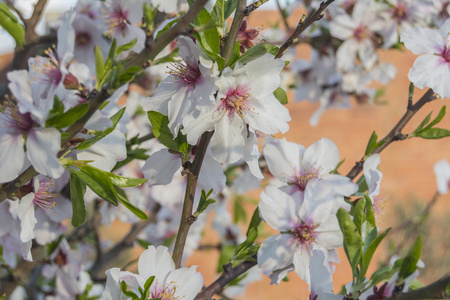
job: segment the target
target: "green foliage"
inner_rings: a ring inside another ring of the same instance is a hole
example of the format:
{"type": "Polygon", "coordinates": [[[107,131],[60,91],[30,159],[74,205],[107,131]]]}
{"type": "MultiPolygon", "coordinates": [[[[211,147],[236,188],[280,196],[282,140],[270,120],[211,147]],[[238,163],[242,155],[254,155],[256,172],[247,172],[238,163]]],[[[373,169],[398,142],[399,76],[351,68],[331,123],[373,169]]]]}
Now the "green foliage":
{"type": "Polygon", "coordinates": [[[378,142],[377,143],[378,137],[375,131],[374,130],[370,138],[365,151],[365,156],[368,156],[374,151],[385,143],[383,140],[378,142]]]}
{"type": "Polygon", "coordinates": [[[262,221],[259,215],[259,211],[258,206],[254,212],[247,231],[246,235],[247,237],[245,241],[238,246],[233,257],[234,260],[238,261],[240,260],[253,261],[256,260],[252,257],[257,254],[260,244],[253,244],[258,236],[258,228],[262,221]]]}
{"type": "Polygon", "coordinates": [[[274,95],[280,103],[284,105],[288,103],[288,98],[286,93],[284,89],[280,87],[273,92],[274,95]]]}
{"type": "Polygon", "coordinates": [[[278,52],[279,48],[275,46],[268,44],[261,43],[251,48],[244,53],[240,56],[239,61],[244,65],[262,56],[267,53],[274,55],[278,52]]]}
{"type": "Polygon", "coordinates": [[[75,227],[79,226],[85,221],[86,215],[86,210],[85,206],[84,197],[86,190],[86,184],[82,181],[74,174],[70,172],[70,195],[72,206],[72,225],[75,227]]]}
{"type": "Polygon", "coordinates": [[[152,125],[153,129],[153,133],[158,140],[164,145],[170,149],[177,152],[184,154],[188,152],[189,148],[189,144],[187,143],[186,136],[179,132],[176,138],[174,138],[168,126],[169,122],[168,117],[161,114],[161,113],[154,111],[148,111],[148,117],[152,125]]]}
{"type": "Polygon", "coordinates": [[[206,210],[208,206],[216,202],[214,199],[208,199],[208,197],[212,194],[213,190],[212,188],[207,194],[203,189],[201,192],[201,196],[196,212],[192,215],[197,218],[198,216],[206,210]]]}
{"type": "Polygon", "coordinates": [[[25,30],[22,24],[19,23],[18,20],[10,10],[6,4],[0,1],[0,26],[13,37],[18,46],[22,49],[25,42],[25,30]]]}
{"type": "Polygon", "coordinates": [[[112,122],[112,127],[108,128],[104,131],[95,131],[94,133],[96,136],[90,139],[85,140],[77,145],[77,149],[80,150],[84,150],[89,148],[97,142],[112,132],[115,128],[125,112],[125,106],[110,118],[112,122]]]}
{"type": "Polygon", "coordinates": [[[241,221],[245,223],[247,219],[245,210],[242,204],[243,199],[241,196],[237,196],[234,200],[234,215],[233,222],[236,223],[237,223],[241,221]]]}
{"type": "Polygon", "coordinates": [[[69,126],[73,124],[82,117],[86,114],[89,108],[89,103],[81,103],[64,112],[64,105],[55,95],[53,106],[49,114],[45,124],[46,127],[56,127],[57,129],[61,129],[69,126]]]}
{"type": "Polygon", "coordinates": [[[440,111],[436,118],[429,123],[432,113],[428,114],[425,118],[413,132],[408,135],[408,138],[416,137],[420,137],[426,139],[439,139],[450,136],[450,130],[445,129],[441,128],[434,128],[433,126],[437,125],[444,117],[446,113],[446,106],[443,106],[440,111]]]}
{"type": "Polygon", "coordinates": [[[420,235],[419,235],[414,244],[407,255],[403,260],[400,270],[399,277],[400,282],[404,279],[411,275],[417,268],[417,264],[420,258],[421,251],[422,245],[422,239],[420,235]]]}

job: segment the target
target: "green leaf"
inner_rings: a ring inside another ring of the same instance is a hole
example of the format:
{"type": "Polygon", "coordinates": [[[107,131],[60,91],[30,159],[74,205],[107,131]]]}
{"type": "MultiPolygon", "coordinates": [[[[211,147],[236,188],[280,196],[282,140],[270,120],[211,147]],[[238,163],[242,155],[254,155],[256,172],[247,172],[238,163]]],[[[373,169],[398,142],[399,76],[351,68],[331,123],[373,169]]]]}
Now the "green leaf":
{"type": "Polygon", "coordinates": [[[439,139],[450,136],[450,130],[445,129],[441,128],[431,128],[427,129],[424,129],[424,130],[414,134],[417,136],[426,139],[439,139]]]}
{"type": "Polygon", "coordinates": [[[424,283],[423,285],[419,280],[415,279],[413,279],[410,284],[409,287],[410,290],[416,290],[424,287],[424,283]]]}
{"type": "Polygon", "coordinates": [[[108,173],[108,175],[114,185],[121,187],[133,187],[138,186],[146,182],[148,180],[144,178],[133,178],[120,176],[112,173],[108,173]]]}
{"type": "Polygon", "coordinates": [[[164,35],[164,33],[171,29],[173,25],[179,21],[179,18],[177,18],[173,20],[165,25],[163,29],[162,29],[157,33],[156,38],[157,39],[163,35],[164,35]]]}
{"type": "Polygon", "coordinates": [[[223,270],[223,265],[227,264],[233,256],[235,252],[236,248],[236,246],[232,245],[223,245],[220,250],[220,254],[218,263],[217,272],[217,273],[221,273],[225,270],[223,270]]]}
{"type": "Polygon", "coordinates": [[[164,63],[173,62],[175,61],[175,57],[177,57],[178,56],[179,48],[176,48],[167,55],[160,58],[154,60],[151,64],[153,66],[164,63]]]}
{"type": "Polygon", "coordinates": [[[116,186],[113,186],[113,190],[118,200],[128,209],[140,219],[143,220],[147,220],[148,216],[141,210],[132,204],[128,199],[126,195],[123,190],[116,186]]]}
{"type": "Polygon", "coordinates": [[[123,52],[131,49],[135,46],[137,42],[137,38],[134,38],[129,42],[118,47],[117,47],[116,51],[116,55],[118,55],[123,52]]]}
{"type": "Polygon", "coordinates": [[[180,132],[175,140],[168,126],[169,122],[168,117],[161,114],[161,113],[154,111],[149,111],[148,116],[153,128],[153,132],[156,138],[164,145],[168,147],[168,148],[177,152],[185,153],[188,148],[188,144],[185,136],[180,132]]]}
{"type": "Polygon", "coordinates": [[[208,50],[216,54],[220,54],[220,37],[216,27],[216,23],[206,9],[202,9],[194,21],[194,24],[199,25],[203,25],[205,28],[205,30],[201,30],[198,32],[199,39],[198,41],[202,46],[205,50],[208,50]]]}
{"type": "Polygon", "coordinates": [[[78,144],[77,149],[80,150],[84,150],[89,148],[104,137],[111,133],[116,127],[118,122],[119,122],[125,112],[125,107],[120,110],[114,115],[109,119],[111,120],[113,126],[101,132],[97,132],[96,136],[90,139],[85,140],[82,142],[78,144]]]}
{"type": "Polygon", "coordinates": [[[233,66],[239,58],[240,56],[240,49],[239,42],[236,42],[234,46],[227,64],[227,66],[233,66]]]}
{"type": "Polygon", "coordinates": [[[148,149],[139,148],[131,149],[131,147],[127,147],[127,157],[123,160],[119,162],[117,162],[112,171],[114,171],[125,165],[131,161],[136,159],[139,160],[145,160],[150,156],[146,154],[148,150],[148,149]]]}
{"type": "Polygon", "coordinates": [[[372,202],[370,198],[366,193],[364,196],[366,203],[366,222],[367,222],[371,225],[376,228],[376,221],[372,202]]]}
{"type": "Polygon", "coordinates": [[[144,285],[144,292],[143,294],[145,295],[144,299],[148,299],[149,295],[150,288],[153,282],[154,282],[155,276],[150,276],[146,281],[144,285]]]}
{"type": "Polygon", "coordinates": [[[55,127],[58,129],[64,128],[69,126],[73,124],[82,117],[86,114],[89,108],[89,104],[87,103],[81,103],[76,106],[68,110],[68,111],[57,116],[51,117],[53,118],[48,118],[45,123],[46,127],[55,127]]]}
{"type": "Polygon", "coordinates": [[[212,193],[213,189],[211,189],[208,193],[207,195],[203,189],[201,192],[201,197],[197,208],[196,211],[193,215],[195,217],[197,217],[206,210],[208,206],[216,202],[216,201],[212,199],[208,199],[209,195],[212,193]]]}
{"type": "Polygon", "coordinates": [[[17,18],[15,17],[6,4],[0,2],[0,26],[12,36],[16,42],[21,49],[25,43],[25,30],[22,24],[19,23],[17,18]]]}
{"type": "Polygon", "coordinates": [[[362,199],[359,199],[355,207],[353,221],[360,234],[362,233],[362,225],[365,221],[365,211],[366,202],[364,198],[360,198],[362,199]]]}
{"type": "Polygon", "coordinates": [[[356,184],[358,185],[358,191],[357,193],[361,194],[367,191],[368,191],[368,186],[364,175],[363,175],[357,180],[356,184]]]}
{"type": "Polygon", "coordinates": [[[238,0],[226,0],[224,4],[225,9],[224,12],[224,20],[225,20],[232,15],[231,14],[236,10],[238,0]]]}
{"type": "Polygon", "coordinates": [[[360,274],[361,278],[364,278],[372,258],[377,248],[381,242],[385,237],[391,229],[392,228],[389,228],[385,231],[373,241],[369,245],[365,245],[364,250],[363,259],[361,265],[361,272],[360,274]]]}
{"type": "Polygon", "coordinates": [[[139,298],[134,292],[126,290],[128,289],[127,285],[125,281],[121,281],[120,284],[120,288],[123,294],[128,297],[132,297],[134,299],[139,299],[139,298]]]}
{"type": "Polygon", "coordinates": [[[288,103],[288,98],[286,93],[283,88],[279,87],[273,92],[274,95],[280,103],[284,105],[288,103]]]}
{"type": "Polygon", "coordinates": [[[422,243],[422,239],[420,235],[419,235],[414,244],[407,255],[404,259],[400,269],[399,278],[399,280],[402,280],[406,278],[412,274],[417,268],[417,264],[420,258],[422,243]]]}
{"type": "Polygon", "coordinates": [[[403,260],[398,260],[393,266],[391,265],[378,270],[372,274],[371,278],[370,279],[370,286],[373,286],[379,283],[379,282],[388,280],[390,278],[399,270],[400,266],[398,262],[402,263],[400,262],[403,260]]]}
{"type": "Polygon", "coordinates": [[[274,55],[276,54],[279,48],[275,46],[268,44],[261,43],[251,48],[241,55],[239,60],[242,64],[246,64],[262,56],[267,53],[274,55]]]}
{"type": "Polygon", "coordinates": [[[56,118],[64,113],[64,103],[56,96],[55,95],[53,105],[47,117],[47,120],[51,119],[56,118]]]}
{"type": "Polygon", "coordinates": [[[100,197],[116,206],[119,205],[115,195],[114,188],[109,178],[103,174],[100,170],[93,167],[92,169],[86,168],[81,170],[77,170],[71,169],[69,171],[74,174],[90,188],[94,192],[100,197]]]}
{"type": "Polygon", "coordinates": [[[86,190],[86,184],[79,179],[73,172],[70,172],[70,195],[72,206],[73,213],[72,214],[72,224],[75,228],[79,226],[85,221],[86,215],[86,210],[85,206],[84,197],[86,190]]]}
{"type": "Polygon", "coordinates": [[[339,225],[343,234],[344,240],[344,249],[349,262],[352,268],[353,276],[355,279],[357,276],[357,266],[361,260],[362,256],[362,240],[357,228],[350,216],[349,213],[342,208],[340,208],[336,214],[339,222],[339,225]]]}
{"type": "Polygon", "coordinates": [[[224,24],[225,19],[224,16],[225,8],[225,4],[224,0],[217,0],[214,7],[212,12],[211,13],[211,17],[212,15],[213,19],[217,20],[219,24],[224,24]]]}
{"type": "Polygon", "coordinates": [[[115,83],[116,85],[120,87],[121,86],[128,82],[132,81],[135,77],[137,75],[143,71],[144,70],[140,67],[136,66],[135,67],[131,67],[122,72],[120,72],[115,83]]]}
{"type": "Polygon", "coordinates": [[[437,124],[442,120],[446,113],[446,106],[443,106],[440,111],[437,117],[427,125],[424,129],[425,130],[432,128],[433,126],[437,124]]]}
{"type": "Polygon", "coordinates": [[[94,48],[95,57],[96,77],[97,80],[95,88],[98,90],[100,90],[102,84],[101,77],[102,79],[105,72],[105,65],[103,55],[101,50],[99,46],[96,45],[94,48]]]}
{"type": "Polygon", "coordinates": [[[243,207],[242,206],[240,197],[236,197],[236,198],[234,202],[234,218],[233,222],[236,223],[240,222],[241,221],[246,222],[246,213],[243,207]]]}
{"type": "Polygon", "coordinates": [[[374,148],[377,142],[378,137],[375,131],[374,130],[370,138],[366,148],[365,154],[366,156],[370,154],[375,148],[374,148]]]}

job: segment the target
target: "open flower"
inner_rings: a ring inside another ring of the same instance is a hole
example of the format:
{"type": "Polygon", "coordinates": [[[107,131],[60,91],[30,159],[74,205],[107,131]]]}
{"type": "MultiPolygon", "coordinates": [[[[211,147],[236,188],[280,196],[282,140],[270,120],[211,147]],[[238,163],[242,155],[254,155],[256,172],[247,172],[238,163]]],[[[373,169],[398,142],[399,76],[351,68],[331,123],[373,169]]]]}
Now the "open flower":
{"type": "Polygon", "coordinates": [[[187,135],[187,139],[190,144],[195,144],[203,132],[215,130],[211,140],[212,157],[222,163],[234,163],[243,158],[249,163],[250,169],[255,176],[262,176],[254,165],[259,155],[256,147],[257,141],[255,132],[260,131],[267,134],[284,133],[290,128],[287,122],[291,120],[287,108],[280,104],[273,94],[280,84],[280,73],[284,66],[284,62],[280,59],[275,59],[269,53],[243,66],[239,65],[233,70],[227,67],[216,83],[219,88],[215,103],[207,110],[202,111],[196,116],[189,115],[184,119],[182,132],[187,135]]]}
{"type": "Polygon", "coordinates": [[[445,99],[450,97],[450,67],[450,19],[443,24],[439,30],[427,28],[416,28],[404,31],[401,35],[401,40],[407,48],[417,55],[423,54],[417,58],[409,72],[408,77],[413,84],[420,88],[428,87],[445,99]]]}
{"type": "Polygon", "coordinates": [[[280,234],[270,237],[263,242],[258,252],[258,264],[265,274],[269,275],[274,271],[288,267],[293,264],[297,275],[308,284],[310,283],[309,264],[314,250],[322,251],[325,257],[324,266],[332,271],[330,262],[335,250],[341,247],[343,239],[336,216],[333,212],[335,198],[330,194],[321,193],[321,188],[315,184],[308,184],[304,199],[301,199],[301,194],[297,193],[292,196],[269,184],[261,195],[259,206],[261,216],[269,225],[280,232],[280,234]]]}
{"type": "Polygon", "coordinates": [[[138,270],[139,274],[123,271],[117,268],[110,269],[106,271],[107,278],[106,287],[103,295],[106,300],[111,300],[122,299],[122,293],[120,289],[120,282],[124,281],[133,292],[140,294],[139,289],[144,290],[144,286],[147,279],[153,276],[155,277],[150,289],[149,299],[156,298],[171,300],[179,299],[188,300],[192,300],[202,288],[203,282],[203,277],[200,273],[196,272],[196,267],[175,269],[175,265],[166,247],[160,246],[156,248],[150,245],[141,255],[138,262],[138,270]]]}

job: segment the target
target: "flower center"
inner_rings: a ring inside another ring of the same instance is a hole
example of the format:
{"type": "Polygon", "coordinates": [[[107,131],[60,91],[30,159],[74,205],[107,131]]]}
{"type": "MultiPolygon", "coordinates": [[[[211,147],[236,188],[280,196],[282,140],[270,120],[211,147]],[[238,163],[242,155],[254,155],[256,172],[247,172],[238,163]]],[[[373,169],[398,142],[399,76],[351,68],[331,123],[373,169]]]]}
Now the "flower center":
{"type": "Polygon", "coordinates": [[[167,286],[163,285],[159,285],[159,284],[155,282],[152,284],[151,291],[151,298],[157,298],[163,300],[177,300],[182,298],[184,297],[175,296],[176,291],[177,287],[174,282],[169,283],[167,286]]]}
{"type": "Polygon", "coordinates": [[[312,179],[313,178],[318,178],[319,176],[319,168],[307,164],[301,166],[300,172],[295,172],[295,176],[291,179],[290,184],[296,185],[299,189],[301,191],[305,191],[308,181],[312,179]]]}
{"type": "Polygon", "coordinates": [[[195,85],[200,78],[201,76],[201,72],[198,67],[199,66],[192,66],[188,64],[179,63],[175,63],[168,67],[169,69],[168,73],[175,77],[179,83],[193,87],[195,87],[195,85]]]}
{"type": "Polygon", "coordinates": [[[124,33],[127,27],[127,25],[131,25],[130,21],[127,19],[128,13],[128,11],[123,11],[121,7],[115,7],[112,11],[108,12],[104,17],[107,19],[106,23],[108,27],[108,31],[104,34],[111,37],[115,34],[113,33],[124,33]]]}
{"type": "Polygon", "coordinates": [[[39,186],[38,191],[35,192],[35,197],[34,195],[33,203],[40,207],[47,212],[52,213],[55,215],[57,213],[52,210],[56,205],[56,204],[52,199],[58,195],[55,194],[50,192],[54,185],[53,181],[48,178],[44,178],[39,181],[39,186]]]}
{"type": "Polygon", "coordinates": [[[315,240],[315,235],[314,230],[319,226],[317,225],[311,225],[307,224],[302,221],[302,222],[297,225],[296,228],[294,228],[292,233],[301,245],[303,245],[310,246],[315,240]]]}
{"type": "Polygon", "coordinates": [[[12,102],[8,102],[3,105],[3,113],[2,115],[5,122],[4,126],[10,129],[10,132],[15,135],[26,134],[34,127],[38,125],[32,120],[30,112],[23,114],[19,112],[18,107],[11,103],[12,102]]]}
{"type": "Polygon", "coordinates": [[[448,64],[450,61],[450,50],[447,45],[445,45],[443,50],[442,51],[441,55],[448,64]]]}
{"type": "Polygon", "coordinates": [[[91,40],[91,35],[87,32],[78,32],[76,35],[76,44],[79,46],[87,46],[90,44],[91,40]]]}
{"type": "Polygon", "coordinates": [[[364,25],[360,24],[354,31],[353,33],[354,37],[357,41],[362,41],[362,40],[370,38],[370,32],[364,25]]]}
{"type": "Polygon", "coordinates": [[[221,101],[220,108],[226,110],[230,119],[236,112],[242,118],[242,113],[244,109],[248,109],[247,100],[250,95],[247,88],[240,86],[234,89],[229,89],[225,97],[220,99],[221,101]]]}
{"type": "Polygon", "coordinates": [[[399,3],[398,5],[393,8],[392,13],[393,18],[399,21],[402,21],[407,19],[407,6],[403,3],[399,3]]]}
{"type": "Polygon", "coordinates": [[[62,79],[63,75],[59,67],[59,60],[56,55],[55,51],[52,49],[48,49],[43,52],[49,57],[38,56],[31,61],[31,67],[36,74],[33,78],[34,82],[41,84],[45,84],[58,85],[62,79]]]}

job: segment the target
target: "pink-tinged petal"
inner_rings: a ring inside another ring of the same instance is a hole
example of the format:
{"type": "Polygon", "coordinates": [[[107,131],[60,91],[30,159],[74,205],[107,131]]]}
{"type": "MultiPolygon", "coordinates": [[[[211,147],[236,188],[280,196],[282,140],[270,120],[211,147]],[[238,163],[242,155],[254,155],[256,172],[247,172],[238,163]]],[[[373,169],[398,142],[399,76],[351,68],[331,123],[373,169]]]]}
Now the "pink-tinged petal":
{"type": "Polygon", "coordinates": [[[281,269],[290,265],[293,261],[293,257],[295,252],[299,246],[297,242],[291,234],[277,234],[279,235],[272,236],[265,240],[261,245],[258,251],[257,256],[258,266],[262,269],[264,274],[268,275],[272,272],[278,269],[281,269]]]}
{"type": "Polygon", "coordinates": [[[427,88],[432,88],[434,92],[438,93],[441,97],[446,98],[450,98],[450,86],[448,83],[450,79],[450,63],[446,61],[443,57],[435,55],[429,54],[424,54],[416,59],[416,60],[408,75],[408,77],[417,87],[422,88],[429,87],[427,88]]]}
{"type": "Polygon", "coordinates": [[[126,138],[119,130],[115,130],[100,140],[89,148],[77,154],[77,158],[80,160],[84,160],[93,161],[88,164],[103,170],[109,172],[116,165],[117,161],[123,161],[126,157],[126,138]]]}
{"type": "Polygon", "coordinates": [[[264,95],[264,96],[249,98],[248,103],[249,108],[243,110],[242,114],[244,119],[252,129],[268,134],[274,134],[279,132],[284,133],[289,130],[289,125],[287,124],[291,119],[288,109],[282,105],[280,103],[272,94],[268,95],[264,95]]]}
{"type": "Polygon", "coordinates": [[[64,20],[58,31],[57,35],[58,39],[57,50],[61,65],[64,69],[73,57],[74,53],[75,39],[76,41],[75,31],[72,26],[74,20],[76,15],[75,11],[73,9],[67,12],[66,12],[64,16],[64,20]]]}
{"type": "Polygon", "coordinates": [[[201,186],[207,191],[212,188],[214,193],[219,193],[225,188],[226,184],[226,177],[224,173],[222,165],[211,157],[210,155],[206,154],[204,158],[198,181],[201,186]]]}
{"type": "Polygon", "coordinates": [[[260,155],[258,147],[258,140],[254,132],[249,132],[249,136],[248,136],[245,141],[244,158],[252,175],[259,179],[263,179],[264,177],[259,166],[259,161],[260,155]]]}
{"type": "Polygon", "coordinates": [[[23,137],[21,134],[17,135],[13,135],[6,133],[0,136],[0,169],[2,170],[0,173],[0,183],[8,182],[13,180],[19,175],[23,168],[25,160],[24,142],[25,142],[23,137]]]}
{"type": "Polygon", "coordinates": [[[270,185],[269,184],[261,194],[261,200],[259,203],[259,207],[260,213],[264,221],[268,223],[273,228],[279,231],[288,231],[293,229],[293,224],[298,224],[300,220],[297,215],[300,205],[300,201],[297,201],[287,194],[283,192],[274,186],[270,185]]]}
{"type": "MultiPolygon", "coordinates": [[[[255,88],[249,93],[260,96],[262,94],[270,94],[278,88],[281,84],[281,80],[280,73],[284,69],[285,65],[284,61],[278,58],[274,59],[274,55],[266,54],[259,58],[247,64],[243,68],[246,72],[247,76],[243,77],[244,83],[255,88]]],[[[276,101],[278,104],[280,103],[276,101]]]]}
{"type": "Polygon", "coordinates": [[[243,158],[245,146],[245,137],[247,134],[244,122],[241,118],[234,114],[231,119],[225,114],[215,125],[215,131],[213,136],[212,136],[210,145],[213,157],[218,161],[222,163],[233,163],[243,158]]]}
{"type": "Polygon", "coordinates": [[[319,227],[315,229],[315,235],[316,243],[328,250],[337,249],[343,247],[343,238],[342,233],[340,229],[338,221],[336,216],[331,215],[321,223],[319,227]]]}
{"type": "Polygon", "coordinates": [[[193,110],[194,99],[192,99],[188,88],[180,88],[172,97],[168,104],[168,115],[169,123],[168,125],[171,132],[175,137],[177,135],[182,124],[184,117],[193,110]]]}
{"type": "Polygon", "coordinates": [[[38,172],[56,179],[60,177],[64,171],[64,169],[58,160],[57,155],[60,150],[60,132],[55,128],[38,128],[29,132],[26,143],[27,149],[27,155],[33,166],[38,172]]]}
{"type": "Polygon", "coordinates": [[[358,44],[356,40],[352,38],[345,41],[338,49],[336,55],[337,64],[337,68],[343,70],[348,70],[354,67],[355,63],[355,59],[358,48],[358,44]]]}
{"type": "Polygon", "coordinates": [[[168,184],[171,182],[176,171],[180,169],[182,163],[181,158],[177,155],[170,153],[166,148],[152,154],[146,161],[142,169],[144,177],[148,179],[147,183],[151,185],[163,185],[168,184]]]}
{"type": "Polygon", "coordinates": [[[340,195],[346,196],[350,196],[357,192],[358,190],[358,185],[351,181],[348,177],[336,174],[327,174],[322,177],[322,178],[325,184],[328,184],[333,192],[340,195]]]}
{"type": "Polygon", "coordinates": [[[177,299],[189,300],[193,300],[200,291],[202,289],[204,280],[202,274],[196,271],[196,266],[191,266],[193,267],[177,269],[171,272],[165,281],[165,285],[171,287],[169,286],[176,285],[176,290],[173,296],[177,299]]]}
{"type": "Polygon", "coordinates": [[[189,37],[187,37],[181,36],[177,38],[177,45],[179,48],[179,56],[188,64],[192,66],[197,66],[200,54],[198,48],[194,43],[189,37]]]}
{"type": "Polygon", "coordinates": [[[306,149],[304,154],[302,163],[310,166],[314,166],[319,169],[319,175],[323,175],[328,173],[334,169],[340,160],[340,154],[338,149],[335,143],[329,139],[325,138],[321,138],[320,140],[316,142],[306,149]]]}
{"type": "Polygon", "coordinates": [[[34,206],[33,201],[34,197],[34,193],[30,193],[21,198],[19,203],[18,210],[18,216],[21,221],[21,227],[20,238],[22,242],[27,242],[31,240],[35,237],[33,230],[37,221],[35,217],[34,206]]]}
{"type": "Polygon", "coordinates": [[[349,15],[345,14],[340,14],[336,16],[335,16],[332,21],[330,25],[330,34],[335,37],[342,40],[346,40],[350,38],[353,34],[354,31],[357,26],[354,21],[349,15]]]}
{"type": "Polygon", "coordinates": [[[148,278],[155,275],[155,281],[164,282],[166,279],[167,275],[175,269],[175,265],[168,251],[168,248],[163,246],[158,246],[156,249],[155,246],[149,246],[141,255],[138,262],[138,269],[139,275],[144,278],[148,278]]]}
{"type": "Polygon", "coordinates": [[[444,45],[444,42],[442,37],[437,30],[432,29],[428,28],[412,28],[414,29],[409,29],[402,32],[400,40],[404,43],[406,47],[415,54],[418,55],[425,53],[431,54],[440,52],[439,49],[442,49],[444,45]]]}
{"type": "Polygon", "coordinates": [[[29,79],[29,75],[28,71],[24,70],[20,70],[16,71],[12,71],[6,74],[9,81],[8,87],[19,102],[22,114],[23,113],[28,112],[33,109],[33,100],[31,94],[31,88],[29,79]]]}
{"type": "Polygon", "coordinates": [[[380,182],[382,178],[382,174],[377,168],[380,162],[380,159],[379,154],[375,154],[366,159],[363,166],[363,171],[366,181],[368,188],[368,192],[369,196],[374,195],[379,195],[380,193],[380,182]]]}
{"type": "Polygon", "coordinates": [[[305,147],[301,145],[291,142],[289,142],[284,138],[280,140],[273,140],[268,143],[264,146],[263,153],[269,168],[270,172],[276,177],[283,182],[287,183],[294,176],[295,170],[300,170],[301,158],[305,150],[305,147]]]}
{"type": "Polygon", "coordinates": [[[184,128],[180,131],[187,136],[187,140],[190,145],[195,145],[200,137],[204,132],[214,130],[215,124],[226,118],[225,111],[219,111],[213,108],[207,112],[200,113],[199,116],[194,117],[193,115],[189,115],[184,118],[183,123],[184,128]]]}
{"type": "Polygon", "coordinates": [[[438,191],[441,195],[447,193],[449,189],[450,185],[450,164],[445,160],[439,160],[434,166],[434,172],[436,176],[437,187],[438,191]]]}
{"type": "Polygon", "coordinates": [[[309,285],[310,283],[310,274],[309,270],[310,266],[310,259],[312,254],[311,251],[313,250],[308,247],[304,246],[304,247],[298,249],[294,254],[293,258],[293,262],[295,269],[296,274],[304,281],[309,285]]]}

